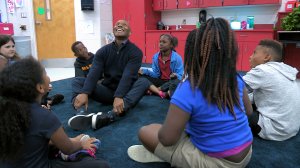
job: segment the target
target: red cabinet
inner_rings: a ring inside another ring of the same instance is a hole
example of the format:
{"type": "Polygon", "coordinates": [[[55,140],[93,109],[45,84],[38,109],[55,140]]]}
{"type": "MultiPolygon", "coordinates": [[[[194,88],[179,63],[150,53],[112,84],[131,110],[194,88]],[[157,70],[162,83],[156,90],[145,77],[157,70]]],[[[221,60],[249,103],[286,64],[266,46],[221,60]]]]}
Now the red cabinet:
{"type": "Polygon", "coordinates": [[[222,6],[222,0],[204,0],[204,5],[207,7],[213,7],[222,6]]]}
{"type": "Polygon", "coordinates": [[[145,55],[145,30],[148,29],[156,29],[156,25],[159,20],[161,20],[161,16],[160,12],[157,12],[153,11],[152,5],[152,1],[146,0],[112,0],[113,23],[114,25],[117,20],[124,19],[128,21],[131,28],[132,33],[130,37],[130,40],[138,46],[143,52],[145,55]]]}
{"type": "Polygon", "coordinates": [[[164,9],[164,0],[153,0],[153,10],[156,11],[160,11],[164,9]]]}
{"type": "Polygon", "coordinates": [[[199,0],[178,0],[178,9],[193,8],[199,8],[199,0]]]}
{"type": "Polygon", "coordinates": [[[223,6],[235,6],[244,5],[248,5],[248,0],[224,0],[223,2],[223,6]]]}
{"type": "Polygon", "coordinates": [[[281,4],[282,1],[280,0],[247,0],[249,1],[249,5],[255,5],[270,4],[281,4]]]}
{"type": "Polygon", "coordinates": [[[180,56],[181,56],[183,61],[184,61],[184,55],[185,47],[186,39],[190,31],[188,30],[186,31],[175,31],[171,32],[171,35],[175,36],[176,38],[177,36],[178,41],[178,45],[175,49],[180,56]]]}
{"type": "Polygon", "coordinates": [[[248,5],[248,0],[204,0],[204,4],[203,6],[207,7],[211,7],[226,6],[233,6],[248,5]]]}
{"type": "Polygon", "coordinates": [[[242,71],[248,71],[252,68],[250,68],[249,58],[252,54],[259,42],[263,39],[274,39],[274,31],[270,30],[266,31],[237,31],[235,32],[239,50],[237,64],[237,70],[242,71]]]}
{"type": "Polygon", "coordinates": [[[177,9],[177,0],[164,0],[164,10],[175,9],[177,9]]]}

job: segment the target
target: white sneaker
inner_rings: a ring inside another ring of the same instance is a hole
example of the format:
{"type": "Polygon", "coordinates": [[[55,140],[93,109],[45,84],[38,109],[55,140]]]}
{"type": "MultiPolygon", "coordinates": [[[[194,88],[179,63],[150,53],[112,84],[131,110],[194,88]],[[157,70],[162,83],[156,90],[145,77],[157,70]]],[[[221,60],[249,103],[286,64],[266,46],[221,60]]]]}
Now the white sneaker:
{"type": "Polygon", "coordinates": [[[127,152],[129,157],[133,160],[139,162],[145,163],[152,162],[165,162],[165,161],[161,159],[149,151],[142,145],[134,145],[130,147],[129,147],[127,152]]]}

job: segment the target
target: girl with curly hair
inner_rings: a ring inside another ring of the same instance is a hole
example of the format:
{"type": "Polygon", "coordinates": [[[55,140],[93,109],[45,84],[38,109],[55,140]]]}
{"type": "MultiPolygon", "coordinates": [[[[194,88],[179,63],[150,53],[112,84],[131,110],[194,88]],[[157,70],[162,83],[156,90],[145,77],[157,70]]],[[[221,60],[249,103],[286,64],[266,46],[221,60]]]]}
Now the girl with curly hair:
{"type": "Polygon", "coordinates": [[[54,113],[40,106],[41,100],[44,94],[48,92],[49,82],[50,82],[45,70],[40,63],[31,57],[22,59],[9,66],[5,67],[0,73],[0,158],[0,167],[84,167],[108,167],[106,162],[90,157],[85,157],[79,162],[65,162],[59,159],[48,159],[49,149],[49,145],[53,145],[66,154],[71,154],[82,149],[93,150],[95,138],[89,138],[84,141],[80,141],[83,135],[80,135],[74,138],[69,138],[65,132],[60,121],[54,113]]]}

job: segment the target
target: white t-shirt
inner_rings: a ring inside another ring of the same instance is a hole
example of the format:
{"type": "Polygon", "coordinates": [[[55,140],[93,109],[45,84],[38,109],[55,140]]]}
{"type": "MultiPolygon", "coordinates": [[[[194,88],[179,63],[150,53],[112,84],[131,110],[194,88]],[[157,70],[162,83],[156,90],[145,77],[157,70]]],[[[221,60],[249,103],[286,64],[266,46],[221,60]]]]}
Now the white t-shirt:
{"type": "Polygon", "coordinates": [[[243,78],[246,83],[253,89],[253,95],[249,95],[250,98],[257,107],[257,111],[259,111],[259,119],[258,124],[261,128],[259,135],[260,137],[265,139],[272,140],[282,141],[294,136],[298,133],[300,125],[300,89],[296,81],[296,74],[299,72],[294,68],[281,62],[269,62],[264,64],[259,65],[249,71],[243,78]]]}

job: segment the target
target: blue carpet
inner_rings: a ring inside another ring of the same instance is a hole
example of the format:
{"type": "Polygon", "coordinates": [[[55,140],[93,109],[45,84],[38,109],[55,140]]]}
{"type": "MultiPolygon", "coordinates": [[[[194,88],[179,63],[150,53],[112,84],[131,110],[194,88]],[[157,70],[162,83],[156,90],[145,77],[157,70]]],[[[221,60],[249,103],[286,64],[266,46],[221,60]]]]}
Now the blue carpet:
{"type": "MultiPolygon", "coordinates": [[[[52,81],[53,89],[50,94],[51,95],[58,93],[63,94],[65,98],[64,102],[58,105],[52,106],[52,111],[55,112],[62,122],[66,132],[70,137],[75,136],[81,133],[87,134],[95,137],[101,140],[102,144],[98,153],[97,156],[106,159],[112,168],[168,168],[171,166],[167,163],[150,163],[144,164],[133,161],[127,156],[127,148],[131,146],[131,145],[140,144],[137,135],[139,128],[150,123],[162,123],[164,120],[168,109],[169,101],[156,96],[144,96],[137,106],[133,109],[129,111],[127,115],[116,122],[110,125],[95,131],[91,130],[81,131],[74,131],[67,126],[68,119],[73,116],[74,112],[71,103],[71,82],[72,78],[53,82],[52,81]]],[[[253,148],[253,155],[250,163],[247,167],[252,168],[293,168],[300,167],[300,133],[297,136],[289,140],[282,142],[278,142],[268,141],[257,138],[254,139],[253,148]]],[[[95,102],[90,99],[89,102],[89,112],[97,112],[101,111],[106,112],[113,107],[109,105],[102,105],[99,103],[95,102]]]]}

